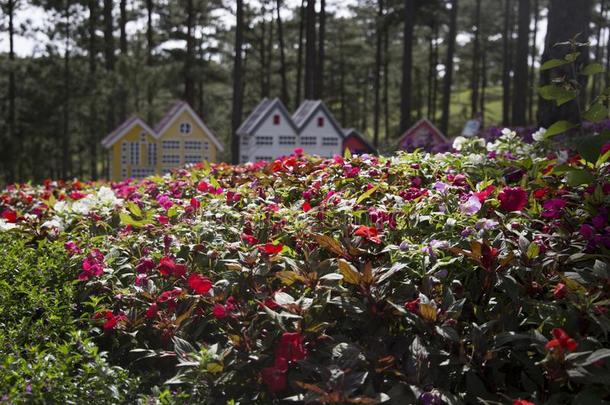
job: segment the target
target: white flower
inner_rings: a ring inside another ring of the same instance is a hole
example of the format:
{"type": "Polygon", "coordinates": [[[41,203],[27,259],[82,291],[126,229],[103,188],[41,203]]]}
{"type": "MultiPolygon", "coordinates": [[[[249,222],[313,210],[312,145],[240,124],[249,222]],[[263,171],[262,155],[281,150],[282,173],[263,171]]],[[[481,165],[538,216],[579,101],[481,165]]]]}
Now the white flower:
{"type": "Polygon", "coordinates": [[[111,188],[102,185],[97,193],[97,197],[100,203],[104,205],[119,205],[123,203],[122,199],[117,198],[111,188]]]}
{"type": "Polygon", "coordinates": [[[485,158],[483,155],[479,154],[470,154],[466,156],[467,161],[471,164],[474,165],[479,165],[484,163],[485,162],[485,158]]]}
{"type": "Polygon", "coordinates": [[[10,223],[5,220],[1,218],[0,219],[0,231],[8,231],[12,229],[17,228],[17,225],[13,223],[10,223]]]}
{"type": "Polygon", "coordinates": [[[562,150],[557,152],[557,163],[558,165],[563,164],[567,162],[569,156],[567,151],[566,150],[562,150]]]}
{"type": "Polygon", "coordinates": [[[470,215],[472,215],[476,213],[480,210],[482,205],[479,199],[476,195],[472,194],[468,199],[468,200],[460,204],[460,211],[465,214],[470,215]]]}
{"type": "Polygon", "coordinates": [[[456,150],[461,151],[464,145],[467,141],[467,139],[466,138],[462,136],[459,136],[454,139],[452,147],[456,150]]]}
{"type": "Polygon", "coordinates": [[[504,128],[501,132],[503,137],[508,138],[512,138],[516,136],[516,132],[508,128],[504,128]]]}
{"type": "Polygon", "coordinates": [[[56,230],[60,232],[64,230],[64,226],[60,219],[57,217],[52,218],[52,219],[45,222],[41,225],[42,228],[46,228],[52,230],[56,230]]]}
{"type": "Polygon", "coordinates": [[[497,151],[500,145],[498,141],[494,141],[496,142],[491,142],[486,145],[486,149],[490,152],[497,151]]]}
{"type": "Polygon", "coordinates": [[[68,205],[65,200],[64,202],[62,199],[62,201],[58,201],[54,204],[53,209],[54,209],[56,213],[62,213],[68,211],[68,205]]]}
{"type": "Polygon", "coordinates": [[[90,195],[77,201],[72,204],[72,211],[77,214],[84,215],[88,215],[89,213],[96,204],[96,198],[90,195]]]}
{"type": "Polygon", "coordinates": [[[542,141],[545,137],[546,129],[541,127],[537,131],[532,134],[532,137],[534,141],[538,142],[542,141]]]}

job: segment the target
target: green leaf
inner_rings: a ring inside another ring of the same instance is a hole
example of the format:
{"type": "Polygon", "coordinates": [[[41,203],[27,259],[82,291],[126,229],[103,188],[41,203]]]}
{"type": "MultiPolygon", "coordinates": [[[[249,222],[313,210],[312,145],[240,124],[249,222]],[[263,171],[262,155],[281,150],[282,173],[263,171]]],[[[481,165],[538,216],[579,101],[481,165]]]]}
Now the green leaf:
{"type": "Polygon", "coordinates": [[[576,98],[578,94],[575,90],[566,88],[555,84],[551,84],[549,85],[543,86],[538,89],[538,92],[543,99],[549,100],[556,101],[557,105],[559,106],[563,104],[576,98]]]}
{"type": "Polygon", "coordinates": [[[586,184],[591,184],[595,179],[593,175],[589,171],[582,169],[575,169],[567,172],[567,181],[570,186],[574,187],[586,184]]]}
{"type": "Polygon", "coordinates": [[[137,204],[132,201],[128,201],[126,205],[128,210],[135,216],[138,217],[142,217],[142,213],[140,208],[137,204]]]}
{"type": "Polygon", "coordinates": [[[547,130],[545,134],[545,138],[549,138],[565,132],[578,126],[570,122],[565,120],[560,120],[551,125],[547,130]]]}
{"type": "Polygon", "coordinates": [[[579,153],[584,159],[591,163],[596,163],[600,156],[602,147],[605,143],[610,142],[610,131],[606,130],[598,135],[591,135],[580,137],[576,139],[573,146],[579,153]]]}
{"type": "Polygon", "coordinates": [[[569,61],[558,59],[552,59],[547,61],[541,65],[540,70],[541,71],[552,69],[561,66],[571,63],[569,61]]]}
{"type": "Polygon", "coordinates": [[[372,195],[378,188],[378,186],[374,186],[365,192],[356,200],[356,204],[358,204],[360,203],[372,195]]]}
{"type": "Polygon", "coordinates": [[[607,152],[600,156],[596,163],[596,167],[599,167],[607,161],[610,157],[610,150],[607,151],[607,152]]]}
{"type": "Polygon", "coordinates": [[[350,149],[346,147],[344,151],[343,157],[345,158],[343,159],[350,159],[352,156],[350,149]]]}
{"type": "Polygon", "coordinates": [[[604,72],[604,68],[602,64],[598,63],[591,63],[586,66],[581,72],[582,75],[593,75],[597,74],[602,73],[604,72]]]}
{"type": "Polygon", "coordinates": [[[604,348],[605,349],[600,349],[595,351],[588,356],[583,362],[578,364],[580,366],[584,366],[582,367],[588,366],[606,358],[610,357],[610,349],[604,348]]]}
{"type": "Polygon", "coordinates": [[[221,186],[219,182],[212,176],[210,176],[210,184],[215,188],[221,188],[221,186]]]}
{"type": "Polygon", "coordinates": [[[539,245],[534,242],[533,242],[529,244],[526,254],[529,259],[533,259],[537,257],[538,257],[539,253],[540,253],[540,249],[539,245]]]}
{"type": "Polygon", "coordinates": [[[598,102],[592,105],[588,110],[583,113],[583,118],[588,121],[596,123],[604,119],[608,116],[608,111],[603,105],[603,104],[598,102]]]}
{"type": "Polygon", "coordinates": [[[574,52],[566,55],[564,59],[569,63],[576,61],[580,54],[580,52],[574,52]]]}

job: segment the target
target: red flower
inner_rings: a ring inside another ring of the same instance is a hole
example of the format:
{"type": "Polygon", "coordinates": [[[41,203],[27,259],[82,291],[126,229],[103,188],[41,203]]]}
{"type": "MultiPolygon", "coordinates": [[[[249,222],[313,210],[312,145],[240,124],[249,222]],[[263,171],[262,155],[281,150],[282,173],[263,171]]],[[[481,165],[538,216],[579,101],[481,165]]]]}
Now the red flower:
{"type": "Polygon", "coordinates": [[[194,209],[192,210],[198,210],[200,208],[201,204],[199,200],[195,198],[191,198],[190,202],[190,206],[194,209]]]}
{"type": "Polygon", "coordinates": [[[287,376],[286,376],[288,369],[287,362],[282,359],[276,359],[275,364],[271,367],[264,368],[261,373],[261,375],[263,382],[267,387],[270,392],[274,393],[284,391],[287,387],[287,376]]]}
{"type": "Polygon", "coordinates": [[[214,305],[212,312],[215,318],[220,319],[224,318],[229,315],[227,308],[223,305],[218,303],[214,305]]]}
{"type": "Polygon", "coordinates": [[[480,191],[474,193],[481,203],[482,203],[495,191],[495,187],[491,185],[480,191]]]}
{"type": "Polygon", "coordinates": [[[561,283],[558,283],[555,287],[553,293],[555,298],[558,299],[563,299],[567,294],[568,290],[565,284],[561,283]]]}
{"type": "Polygon", "coordinates": [[[405,305],[404,305],[407,310],[412,313],[417,314],[419,313],[419,308],[420,300],[418,297],[417,299],[410,301],[406,302],[405,305]]]}
{"type": "Polygon", "coordinates": [[[374,227],[370,227],[363,225],[361,225],[354,233],[354,235],[359,236],[374,243],[379,244],[381,243],[381,239],[378,235],[378,230],[374,227]]]}
{"type": "Polygon", "coordinates": [[[280,339],[276,348],[275,354],[276,358],[282,358],[288,361],[294,361],[303,360],[306,356],[306,351],[303,345],[303,338],[299,332],[285,332],[280,339]]]}
{"type": "Polygon", "coordinates": [[[483,268],[488,271],[491,271],[493,266],[494,260],[498,255],[499,252],[497,248],[492,247],[486,243],[483,243],[481,247],[481,256],[480,260],[483,268]]]}
{"type": "Polygon", "coordinates": [[[136,271],[141,274],[143,274],[147,273],[155,267],[154,261],[150,258],[146,257],[142,257],[136,267],[136,271]]]}
{"type": "Polygon", "coordinates": [[[161,275],[166,276],[173,276],[177,278],[183,276],[186,272],[186,266],[182,264],[176,264],[172,258],[166,256],[161,259],[157,268],[161,274],[161,275]]]}
{"type": "Polygon", "coordinates": [[[157,314],[158,306],[159,305],[155,302],[150,305],[146,311],[145,316],[146,318],[151,319],[155,318],[157,314]]]}
{"type": "Polygon", "coordinates": [[[540,188],[535,190],[533,193],[533,197],[537,200],[539,200],[543,198],[550,190],[549,188],[545,187],[544,188],[540,188]]]}
{"type": "Polygon", "coordinates": [[[241,240],[249,244],[249,245],[253,245],[257,243],[259,241],[253,235],[242,233],[241,236],[241,240]]]}
{"type": "Polygon", "coordinates": [[[534,403],[529,401],[520,399],[516,399],[515,401],[514,399],[513,405],[535,405],[534,403]]]}
{"type": "Polygon", "coordinates": [[[95,249],[89,253],[82,263],[82,271],[79,275],[79,280],[86,281],[93,277],[97,277],[103,274],[104,259],[104,255],[97,249],[95,249]]]}
{"type": "Polygon", "coordinates": [[[305,201],[302,205],[302,210],[305,212],[307,212],[311,210],[312,208],[311,204],[307,201],[305,201]]]}
{"type": "Polygon", "coordinates": [[[517,211],[521,211],[527,204],[528,197],[527,192],[520,187],[508,187],[503,189],[501,193],[497,196],[500,202],[500,208],[505,211],[510,212],[517,211]]]}
{"type": "Polygon", "coordinates": [[[206,277],[202,276],[199,274],[191,274],[188,278],[188,283],[192,290],[193,289],[196,294],[205,294],[212,288],[212,284],[211,280],[206,277]]]}
{"type": "Polygon", "coordinates": [[[105,318],[106,320],[103,325],[103,329],[107,332],[115,328],[119,321],[126,321],[127,317],[123,314],[115,315],[112,311],[108,310],[104,310],[94,314],[93,319],[105,318]]]}
{"type": "Polygon", "coordinates": [[[180,296],[182,292],[181,288],[175,287],[177,288],[175,288],[171,290],[165,291],[158,296],[157,301],[158,303],[169,302],[173,302],[180,296]]]}
{"type": "Polygon", "coordinates": [[[546,345],[547,350],[558,350],[558,352],[562,353],[564,348],[569,351],[573,351],[579,344],[567,334],[563,329],[559,328],[553,328],[552,332],[554,339],[550,340],[546,345]]]}
{"type": "Polygon", "coordinates": [[[268,244],[258,246],[259,251],[266,254],[271,256],[272,255],[279,254],[282,250],[284,245],[280,244],[266,243],[268,244]]]}
{"type": "Polygon", "coordinates": [[[14,223],[17,222],[17,214],[15,211],[8,209],[6,209],[1,213],[1,217],[5,220],[10,223],[14,223]]]}

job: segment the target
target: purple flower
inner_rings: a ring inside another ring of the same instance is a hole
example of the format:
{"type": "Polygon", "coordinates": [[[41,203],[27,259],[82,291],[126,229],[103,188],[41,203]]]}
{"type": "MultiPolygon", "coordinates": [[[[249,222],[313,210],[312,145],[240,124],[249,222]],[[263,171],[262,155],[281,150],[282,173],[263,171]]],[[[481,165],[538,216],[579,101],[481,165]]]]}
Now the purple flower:
{"type": "Polygon", "coordinates": [[[603,215],[599,214],[592,218],[592,223],[595,228],[599,229],[603,228],[604,225],[606,221],[606,219],[603,215]]]}
{"type": "Polygon", "coordinates": [[[560,217],[563,211],[563,209],[567,203],[566,201],[559,198],[553,198],[555,199],[550,199],[544,202],[543,206],[542,217],[556,219],[560,217]]]}
{"type": "Polygon", "coordinates": [[[469,198],[464,202],[460,204],[460,210],[463,214],[472,215],[477,213],[481,208],[481,203],[479,199],[476,195],[472,194],[471,194],[469,198]]]}
{"type": "Polygon", "coordinates": [[[440,182],[436,182],[433,187],[434,187],[435,190],[441,193],[445,193],[448,189],[450,186],[446,183],[442,182],[438,181],[440,182]]]}
{"type": "Polygon", "coordinates": [[[593,238],[594,232],[594,228],[590,225],[586,224],[584,224],[580,226],[579,232],[583,237],[584,239],[589,241],[593,238]]]}
{"type": "Polygon", "coordinates": [[[173,202],[171,200],[168,195],[164,194],[160,194],[162,195],[158,195],[156,199],[160,206],[167,210],[173,206],[173,202]]]}

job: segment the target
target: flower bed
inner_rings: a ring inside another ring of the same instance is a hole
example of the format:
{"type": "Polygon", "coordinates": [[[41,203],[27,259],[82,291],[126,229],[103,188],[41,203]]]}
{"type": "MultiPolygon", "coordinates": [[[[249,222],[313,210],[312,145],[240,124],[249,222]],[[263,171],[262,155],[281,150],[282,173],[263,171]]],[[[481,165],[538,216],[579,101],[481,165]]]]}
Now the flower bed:
{"type": "Polygon", "coordinates": [[[507,132],[488,149],[475,140],[461,142],[459,154],[404,154],[387,158],[364,156],[323,160],[298,154],[264,165],[196,167],[167,176],[103,186],[72,181],[10,187],[0,195],[0,229],[17,239],[61,241],[71,264],[65,268],[75,282],[74,314],[113,363],[141,376],[141,394],[154,395],[156,385],[167,384],[173,388],[164,400],[255,403],[269,403],[277,399],[299,402],[376,404],[381,403],[599,403],[610,396],[609,302],[610,227],[607,208],[610,200],[608,153],[592,163],[573,155],[547,153],[542,144],[529,145],[507,132]]]}

